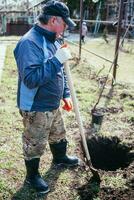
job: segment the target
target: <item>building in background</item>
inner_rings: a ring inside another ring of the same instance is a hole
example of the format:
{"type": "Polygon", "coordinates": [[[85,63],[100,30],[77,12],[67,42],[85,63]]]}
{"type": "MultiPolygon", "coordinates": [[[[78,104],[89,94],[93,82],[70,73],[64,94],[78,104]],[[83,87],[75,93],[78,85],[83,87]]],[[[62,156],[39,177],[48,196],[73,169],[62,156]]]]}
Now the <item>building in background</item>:
{"type": "Polygon", "coordinates": [[[34,0],[35,1],[27,0],[0,0],[0,35],[22,35],[26,33],[29,30],[36,20],[36,17],[38,13],[39,13],[41,8],[40,7],[41,2],[45,2],[44,1],[34,0]]]}
{"type": "Polygon", "coordinates": [[[27,10],[28,4],[27,6],[28,1],[24,1],[20,0],[21,1],[13,0],[1,0],[0,3],[0,19],[1,23],[0,34],[3,35],[19,35],[24,34],[28,27],[27,18],[27,10]]]}

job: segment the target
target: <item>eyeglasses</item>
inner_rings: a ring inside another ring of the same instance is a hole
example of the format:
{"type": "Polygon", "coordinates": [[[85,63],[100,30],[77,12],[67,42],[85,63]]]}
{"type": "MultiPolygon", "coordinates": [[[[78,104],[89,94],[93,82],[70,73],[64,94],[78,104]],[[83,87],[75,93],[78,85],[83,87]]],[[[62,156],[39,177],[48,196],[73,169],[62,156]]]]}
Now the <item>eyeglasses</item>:
{"type": "Polygon", "coordinates": [[[59,24],[61,24],[61,22],[64,27],[65,30],[67,27],[67,25],[62,18],[63,17],[58,17],[60,16],[56,17],[57,20],[59,24]]]}

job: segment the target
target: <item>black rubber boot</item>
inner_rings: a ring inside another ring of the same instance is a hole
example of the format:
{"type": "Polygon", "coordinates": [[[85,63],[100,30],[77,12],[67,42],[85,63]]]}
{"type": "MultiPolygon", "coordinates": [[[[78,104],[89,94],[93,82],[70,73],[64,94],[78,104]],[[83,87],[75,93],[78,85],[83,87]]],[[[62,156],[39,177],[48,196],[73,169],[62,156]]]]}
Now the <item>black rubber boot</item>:
{"type": "Polygon", "coordinates": [[[49,143],[50,147],[53,157],[53,163],[56,164],[66,166],[75,166],[79,164],[79,159],[75,156],[67,156],[66,154],[67,146],[67,142],[64,138],[64,140],[62,140],[58,143],[50,144],[49,143]]]}
{"type": "Polygon", "coordinates": [[[26,170],[27,168],[27,173],[25,181],[25,183],[29,184],[29,185],[35,189],[36,189],[37,192],[44,193],[44,194],[49,192],[50,190],[47,183],[46,183],[40,175],[39,172],[38,173],[40,159],[38,158],[34,158],[36,159],[29,160],[25,160],[26,170]]]}

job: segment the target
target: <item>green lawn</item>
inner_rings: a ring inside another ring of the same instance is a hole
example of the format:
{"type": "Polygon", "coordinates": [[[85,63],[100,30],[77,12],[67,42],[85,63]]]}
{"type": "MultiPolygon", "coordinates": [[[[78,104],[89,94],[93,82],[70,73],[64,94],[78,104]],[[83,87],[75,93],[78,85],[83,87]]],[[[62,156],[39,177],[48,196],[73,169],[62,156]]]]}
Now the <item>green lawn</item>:
{"type": "MultiPolygon", "coordinates": [[[[129,83],[134,85],[134,40],[128,41],[126,38],[124,43],[123,50],[124,51],[120,50],[119,53],[119,57],[118,62],[119,66],[117,70],[117,82],[122,82],[129,83]]],[[[84,48],[101,56],[113,62],[114,58],[115,48],[115,43],[116,41],[114,37],[110,37],[109,35],[109,41],[108,45],[102,38],[88,38],[86,43],[83,45],[83,49],[84,48]]],[[[94,70],[94,67],[96,71],[98,71],[104,67],[103,73],[106,74],[109,70],[111,66],[112,65],[108,62],[84,50],[82,50],[82,58],[86,60],[90,65],[94,70]]],[[[74,52],[74,53],[78,55],[79,51],[77,46],[73,46],[73,48],[71,48],[74,52]]],[[[113,70],[111,70],[111,74],[113,74],[113,70]]]]}

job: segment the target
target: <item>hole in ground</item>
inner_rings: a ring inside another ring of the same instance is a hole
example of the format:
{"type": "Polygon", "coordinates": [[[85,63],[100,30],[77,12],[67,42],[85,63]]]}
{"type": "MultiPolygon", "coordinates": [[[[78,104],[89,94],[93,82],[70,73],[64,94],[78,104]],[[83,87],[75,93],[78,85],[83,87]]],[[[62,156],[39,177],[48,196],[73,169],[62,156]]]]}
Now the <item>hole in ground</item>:
{"type": "Polygon", "coordinates": [[[104,170],[109,171],[113,171],[120,168],[123,169],[126,167],[128,167],[131,162],[133,161],[134,157],[134,153],[132,153],[129,151],[133,148],[125,144],[121,143],[121,140],[117,137],[110,137],[112,138],[97,136],[92,136],[92,137],[87,139],[87,143],[89,151],[91,158],[92,163],[95,168],[104,170]]]}

